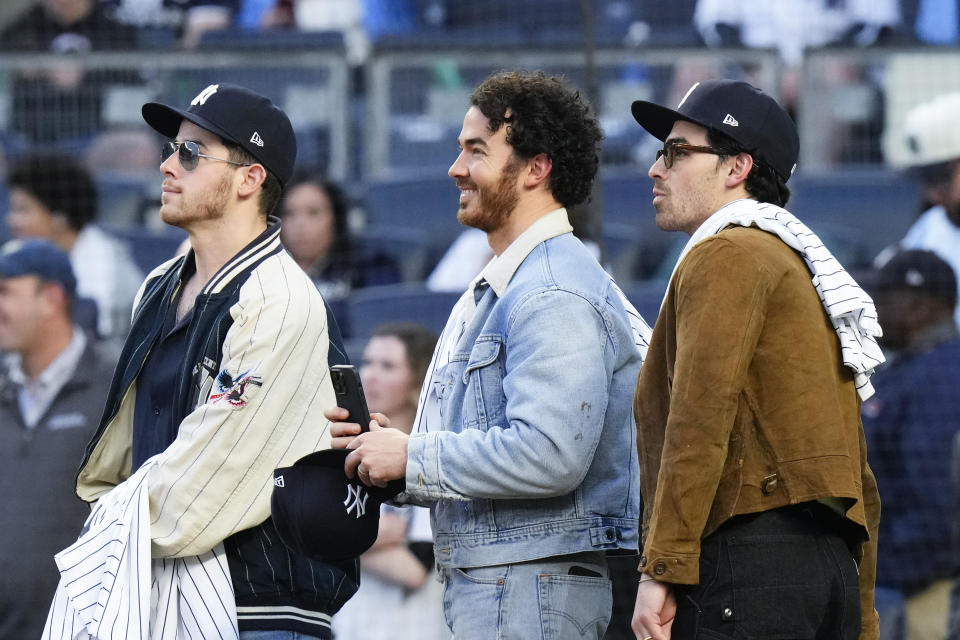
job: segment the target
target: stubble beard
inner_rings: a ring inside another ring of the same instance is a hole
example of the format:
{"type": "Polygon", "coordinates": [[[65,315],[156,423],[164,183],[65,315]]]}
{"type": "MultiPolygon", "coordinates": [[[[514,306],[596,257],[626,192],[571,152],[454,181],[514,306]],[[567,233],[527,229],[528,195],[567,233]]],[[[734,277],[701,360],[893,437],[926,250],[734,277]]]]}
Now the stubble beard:
{"type": "Polygon", "coordinates": [[[226,171],[217,184],[202,192],[201,197],[193,201],[188,201],[180,193],[181,206],[179,210],[173,211],[161,207],[160,214],[162,221],[169,225],[179,227],[184,229],[192,223],[215,220],[223,217],[225,213],[232,175],[226,171]]]}
{"type": "Polygon", "coordinates": [[[478,187],[475,208],[472,212],[463,206],[459,210],[457,216],[460,223],[466,226],[476,228],[486,233],[490,233],[502,227],[515,209],[519,200],[519,195],[516,185],[516,180],[522,164],[519,160],[514,159],[504,166],[501,175],[494,188],[488,192],[478,187]]]}

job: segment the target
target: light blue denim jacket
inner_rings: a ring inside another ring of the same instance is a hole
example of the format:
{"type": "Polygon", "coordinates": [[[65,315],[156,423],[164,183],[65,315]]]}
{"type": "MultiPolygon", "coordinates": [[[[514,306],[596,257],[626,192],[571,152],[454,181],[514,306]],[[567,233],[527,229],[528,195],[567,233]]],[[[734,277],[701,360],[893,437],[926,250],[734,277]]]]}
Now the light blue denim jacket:
{"type": "Polygon", "coordinates": [[[492,566],[584,551],[637,549],[640,504],[635,430],[632,418],[633,394],[649,329],[585,246],[571,234],[564,209],[543,216],[483,271],[472,294],[477,309],[466,325],[456,327],[456,308],[444,332],[458,332],[447,363],[436,355],[424,395],[434,394],[439,403],[439,424],[412,435],[408,443],[407,500],[430,505],[437,562],[444,567],[492,566]]]}

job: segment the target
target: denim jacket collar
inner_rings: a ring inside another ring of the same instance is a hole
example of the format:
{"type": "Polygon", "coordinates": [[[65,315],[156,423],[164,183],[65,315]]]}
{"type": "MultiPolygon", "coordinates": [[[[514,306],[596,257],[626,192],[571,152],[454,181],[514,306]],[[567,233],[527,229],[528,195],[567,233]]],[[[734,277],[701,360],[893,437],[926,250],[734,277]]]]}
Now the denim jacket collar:
{"type": "Polygon", "coordinates": [[[547,213],[538,219],[512,242],[500,255],[493,258],[482,271],[476,281],[485,280],[491,287],[498,297],[502,297],[505,290],[516,271],[532,250],[539,244],[557,236],[574,231],[568,220],[566,209],[560,208],[547,213]]]}

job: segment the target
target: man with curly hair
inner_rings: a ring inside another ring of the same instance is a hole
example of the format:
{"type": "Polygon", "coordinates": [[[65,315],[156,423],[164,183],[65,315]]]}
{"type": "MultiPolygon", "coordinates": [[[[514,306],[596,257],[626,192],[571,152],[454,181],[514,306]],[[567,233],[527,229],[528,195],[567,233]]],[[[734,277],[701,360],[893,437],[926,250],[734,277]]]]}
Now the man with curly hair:
{"type": "MultiPolygon", "coordinates": [[[[332,424],[333,446],[351,448],[346,471],[370,486],[405,477],[407,490],[398,499],[431,507],[436,558],[445,584],[444,611],[456,639],[602,638],[610,618],[612,598],[606,553],[637,549],[639,508],[638,469],[630,409],[633,377],[638,373],[650,329],[572,231],[566,209],[587,199],[597,168],[601,132],[593,114],[577,92],[558,77],[514,72],[491,76],[474,91],[458,140],[460,153],[448,172],[461,191],[458,218],[464,224],[484,231],[495,254],[454,307],[427,372],[412,436],[388,427],[386,415],[374,414],[369,433],[360,434],[359,424],[332,424]]],[[[346,413],[335,408],[326,413],[331,420],[344,420],[346,413]]]]}

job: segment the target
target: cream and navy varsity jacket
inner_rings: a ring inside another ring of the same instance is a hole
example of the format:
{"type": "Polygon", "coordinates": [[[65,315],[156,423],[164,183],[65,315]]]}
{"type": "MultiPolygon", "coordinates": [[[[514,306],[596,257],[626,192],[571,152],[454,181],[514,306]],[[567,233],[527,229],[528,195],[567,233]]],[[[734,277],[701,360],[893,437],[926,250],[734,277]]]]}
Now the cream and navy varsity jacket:
{"type": "MultiPolygon", "coordinates": [[[[346,361],[338,330],[315,286],[283,248],[279,240],[279,222],[271,217],[267,230],[223,266],[198,295],[188,329],[183,371],[170,397],[180,422],[176,439],[160,454],[149,476],[152,552],[155,558],[200,555],[223,541],[234,586],[239,630],[288,630],[330,638],[330,618],[358,587],[358,562],[327,563],[293,553],[279,539],[269,518],[273,471],[329,444],[328,423],[322,411],[336,402],[328,373],[329,365],[346,361]]],[[[77,479],[77,494],[92,502],[130,475],[134,408],[138,372],[158,338],[166,312],[195,268],[192,252],[156,267],[148,276],[136,300],[133,321],[114,375],[101,424],[87,448],[77,479]]]]}

